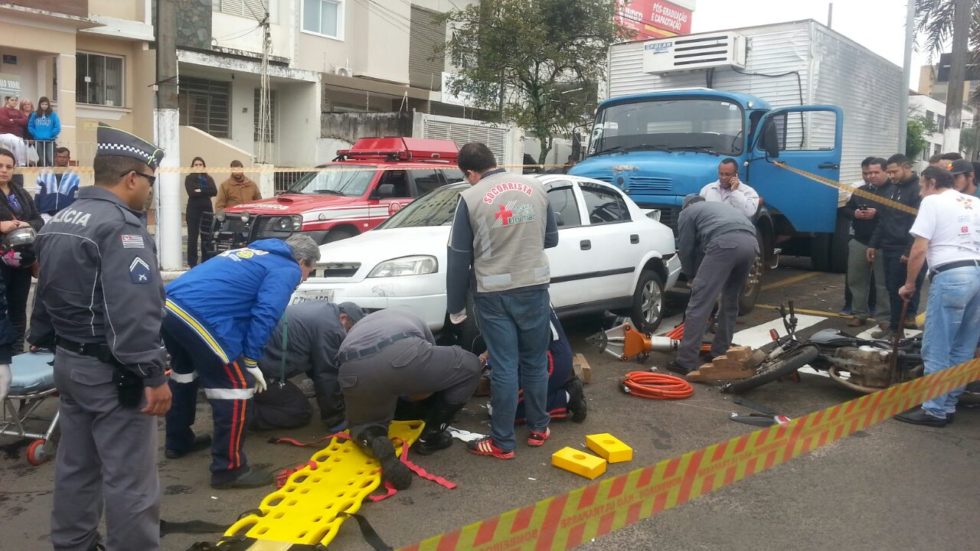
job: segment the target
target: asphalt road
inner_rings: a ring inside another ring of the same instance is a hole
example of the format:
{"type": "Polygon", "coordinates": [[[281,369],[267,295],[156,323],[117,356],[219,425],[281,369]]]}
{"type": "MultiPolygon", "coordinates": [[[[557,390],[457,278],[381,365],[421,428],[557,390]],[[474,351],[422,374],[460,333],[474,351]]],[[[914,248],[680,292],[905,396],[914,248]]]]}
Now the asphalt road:
{"type": "MultiPolygon", "coordinates": [[[[585,545],[586,549],[978,549],[980,540],[980,409],[961,408],[954,424],[942,430],[911,426],[890,420],[810,454],[585,545]]],[[[674,402],[650,401],[623,395],[618,384],[626,372],[664,363],[667,356],[655,355],[643,364],[622,363],[589,347],[585,339],[600,328],[597,318],[581,318],[565,323],[575,351],[584,353],[592,366],[593,380],[586,388],[590,411],[585,424],[554,423],[552,440],[538,450],[519,445],[516,460],[504,461],[470,456],[459,443],[435,456],[414,459],[423,467],[460,484],[451,491],[417,478],[411,488],[380,504],[366,503],[361,510],[388,543],[398,547],[584,485],[586,480],[550,466],[550,453],[564,446],[582,447],[586,433],[610,432],[635,448],[633,462],[609,466],[608,477],[751,431],[752,427],[728,421],[730,411],[748,412],[711,387],[698,385],[692,399],[674,402]]],[[[21,455],[10,457],[0,453],[0,550],[47,548],[53,465],[28,466],[21,455]]],[[[208,456],[201,454],[174,461],[161,458],[162,516],[167,521],[201,520],[230,525],[240,512],[255,507],[268,490],[213,491],[208,485],[208,456]]],[[[843,276],[805,272],[806,263],[794,264],[768,274],[759,304],[772,306],[791,298],[801,308],[832,313],[841,307],[843,276]]],[[[804,375],[800,383],[773,383],[754,392],[750,398],[793,418],[855,397],[822,376],[804,375]]],[[[266,444],[267,434],[250,434],[245,446],[251,462],[277,468],[301,463],[311,455],[308,450],[266,444]]],[[[487,433],[485,399],[474,398],[459,417],[457,427],[487,433]]],[[[347,522],[330,548],[348,550],[368,549],[352,522],[347,522]]],[[[193,542],[217,537],[177,533],[163,538],[164,549],[185,549],[193,542]]],[[[775,319],[775,311],[762,306],[739,320],[739,330],[775,319]]],[[[317,425],[276,434],[308,439],[323,434],[317,425]]],[[[209,431],[209,409],[201,402],[197,425],[202,432],[209,431]]],[[[844,327],[844,319],[831,317],[806,331],[827,327],[844,327]]],[[[680,313],[680,302],[670,301],[668,314],[680,313]]]]}

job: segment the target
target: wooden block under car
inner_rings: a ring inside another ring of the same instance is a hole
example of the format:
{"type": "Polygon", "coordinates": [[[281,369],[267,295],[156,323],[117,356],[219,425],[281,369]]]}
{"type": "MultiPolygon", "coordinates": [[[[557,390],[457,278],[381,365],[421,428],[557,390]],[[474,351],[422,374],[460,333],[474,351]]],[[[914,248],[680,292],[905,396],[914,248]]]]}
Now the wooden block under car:
{"type": "Polygon", "coordinates": [[[552,465],[589,479],[594,479],[606,472],[607,460],[582,451],[569,447],[565,447],[555,452],[552,456],[552,465]]]}
{"type": "Polygon", "coordinates": [[[574,355],[573,362],[573,369],[576,376],[585,384],[589,384],[591,380],[591,367],[583,354],[578,353],[574,355]]]}
{"type": "Polygon", "coordinates": [[[633,457],[633,449],[609,433],[601,433],[599,434],[586,435],[585,439],[587,447],[610,463],[615,463],[631,461],[633,457]]]}

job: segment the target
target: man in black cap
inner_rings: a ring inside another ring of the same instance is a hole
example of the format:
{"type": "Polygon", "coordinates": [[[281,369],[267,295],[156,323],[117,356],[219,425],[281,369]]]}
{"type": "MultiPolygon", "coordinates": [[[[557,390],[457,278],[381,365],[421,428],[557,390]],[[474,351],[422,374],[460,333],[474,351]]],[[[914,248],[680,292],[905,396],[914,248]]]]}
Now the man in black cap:
{"type": "Polygon", "coordinates": [[[482,369],[477,356],[457,346],[436,346],[433,334],[422,320],[407,309],[392,308],[378,311],[366,316],[349,331],[338,352],[339,378],[344,398],[347,419],[351,435],[364,450],[375,457],[381,463],[383,479],[400,489],[407,488],[411,481],[410,471],[395,455],[394,447],[388,437],[388,424],[394,417],[400,399],[416,402],[425,400],[423,416],[426,426],[412,449],[423,456],[451,446],[452,438],[447,432],[448,425],[477,388],[482,369]]]}
{"type": "Polygon", "coordinates": [[[134,135],[102,125],[97,130],[98,145],[94,163],[95,186],[82,189],[73,205],[57,213],[41,230],[36,247],[41,267],[28,341],[35,345],[57,345],[54,366],[55,383],[60,395],[61,440],[58,447],[50,538],[55,550],[90,550],[101,544],[98,529],[104,506],[107,532],[105,544],[108,549],[159,550],[159,483],[157,469],[157,417],[167,413],[172,397],[164,375],[165,353],[160,336],[164,297],[154,242],[145,227],[144,213],[163,151],[134,135]]]}
{"type": "Polygon", "coordinates": [[[953,188],[963,194],[980,197],[975,179],[974,163],[961,159],[953,161],[949,165],[949,171],[953,178],[953,188]]]}
{"type": "Polygon", "coordinates": [[[683,271],[691,281],[691,292],[685,314],[684,335],[675,361],[667,367],[672,371],[686,374],[700,367],[699,354],[702,340],[712,308],[721,296],[721,307],[717,316],[717,328],[711,350],[713,356],[723,355],[731,345],[738,308],[738,300],[744,288],[751,266],[759,252],[756,230],[750,219],[741,211],[726,203],[707,201],[699,195],[689,195],[685,199],[678,221],[678,253],[683,271]]]}
{"type": "Polygon", "coordinates": [[[259,429],[288,428],[305,425],[309,418],[308,402],[303,398],[300,404],[295,400],[302,392],[287,379],[305,372],[313,382],[321,419],[330,434],[346,428],[343,397],[337,379],[338,375],[337,352],[347,333],[364,315],[363,310],[351,302],[336,304],[324,301],[307,301],[288,306],[266,345],[263,355],[258,364],[268,383],[268,390],[254,397],[254,427],[259,429]]]}

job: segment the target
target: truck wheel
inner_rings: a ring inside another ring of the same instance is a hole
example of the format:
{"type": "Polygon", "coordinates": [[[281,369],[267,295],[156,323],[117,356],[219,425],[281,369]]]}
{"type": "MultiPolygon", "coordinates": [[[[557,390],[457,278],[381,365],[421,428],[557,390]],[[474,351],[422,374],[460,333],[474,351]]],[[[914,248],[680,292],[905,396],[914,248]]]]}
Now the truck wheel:
{"type": "Polygon", "coordinates": [[[350,229],[344,228],[339,228],[330,231],[325,237],[322,244],[328,243],[345,239],[355,236],[356,232],[350,229]]]}
{"type": "Polygon", "coordinates": [[[747,281],[739,298],[738,311],[739,316],[745,315],[751,312],[754,308],[762,287],[762,278],[765,273],[765,266],[766,242],[761,233],[757,231],[757,238],[759,246],[759,252],[751,267],[747,281]]]}
{"type": "Polygon", "coordinates": [[[630,314],[631,319],[635,327],[645,333],[651,333],[657,329],[663,318],[663,304],[664,284],[659,274],[652,270],[643,270],[640,275],[634,292],[630,314]]]}

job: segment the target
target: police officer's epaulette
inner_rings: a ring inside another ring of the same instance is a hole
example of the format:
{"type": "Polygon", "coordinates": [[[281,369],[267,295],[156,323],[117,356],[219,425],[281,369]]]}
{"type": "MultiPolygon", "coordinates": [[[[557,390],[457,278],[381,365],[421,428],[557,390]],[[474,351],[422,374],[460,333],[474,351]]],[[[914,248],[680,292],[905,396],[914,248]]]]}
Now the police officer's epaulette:
{"type": "Polygon", "coordinates": [[[139,216],[135,214],[130,210],[121,205],[115,204],[116,208],[120,211],[126,224],[139,227],[144,227],[144,222],[139,216]]]}

